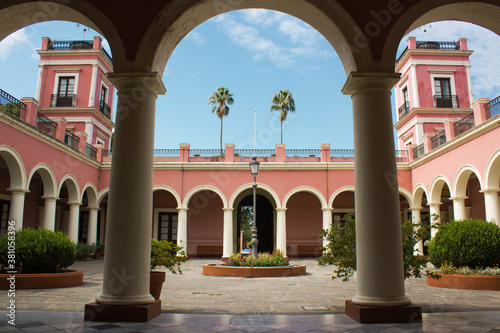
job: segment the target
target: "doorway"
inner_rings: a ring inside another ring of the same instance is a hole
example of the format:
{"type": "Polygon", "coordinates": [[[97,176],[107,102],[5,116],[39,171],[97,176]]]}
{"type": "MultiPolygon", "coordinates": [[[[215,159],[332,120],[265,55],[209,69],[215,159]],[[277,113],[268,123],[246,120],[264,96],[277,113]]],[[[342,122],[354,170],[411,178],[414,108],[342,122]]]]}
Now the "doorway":
{"type": "MultiPolygon", "coordinates": [[[[258,246],[258,252],[272,252],[274,249],[274,211],[273,206],[269,200],[265,196],[257,194],[256,198],[257,214],[258,246]]],[[[245,241],[248,242],[248,230],[247,232],[249,222],[248,219],[253,217],[253,213],[252,209],[253,205],[253,195],[251,194],[242,199],[238,206],[237,213],[237,233],[238,237],[237,244],[237,249],[240,250],[240,235],[242,230],[244,233],[245,241]],[[244,225],[242,229],[242,224],[244,225]]],[[[251,239],[251,224],[250,226],[250,241],[251,239]]],[[[244,249],[246,244],[243,244],[244,249]]]]}

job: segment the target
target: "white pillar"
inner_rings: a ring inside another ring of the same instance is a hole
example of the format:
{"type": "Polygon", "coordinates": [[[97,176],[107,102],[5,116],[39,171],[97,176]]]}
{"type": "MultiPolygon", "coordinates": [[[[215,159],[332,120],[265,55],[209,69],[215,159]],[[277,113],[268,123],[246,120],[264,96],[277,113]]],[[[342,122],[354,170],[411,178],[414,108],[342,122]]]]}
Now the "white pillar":
{"type": "Polygon", "coordinates": [[[157,73],[112,73],[108,76],[118,90],[118,97],[113,154],[113,162],[111,166],[106,239],[106,253],[104,261],[103,287],[102,294],[97,297],[97,303],[108,305],[134,305],[151,304],[156,302],[149,292],[151,237],[152,223],[153,163],[155,112],[157,95],[166,91],[157,73]]]}
{"type": "Polygon", "coordinates": [[[276,231],[276,249],[281,251],[282,252],[284,256],[288,256],[288,253],[286,252],[287,248],[286,231],[286,208],[276,208],[277,215],[276,220],[277,220],[276,231]]]}
{"type": "Polygon", "coordinates": [[[357,293],[352,300],[354,304],[365,306],[383,306],[387,307],[407,305],[411,303],[410,299],[405,295],[399,196],[393,129],[392,125],[391,90],[401,75],[394,73],[365,73],[351,72],[342,93],[351,95],[353,107],[354,126],[355,176],[355,206],[357,257],[357,293]]]}
{"type": "Polygon", "coordinates": [[[42,197],[44,200],[44,211],[43,228],[45,228],[54,231],[55,226],[56,208],[56,201],[59,197],[49,197],[46,196],[42,197]]]}
{"type": "Polygon", "coordinates": [[[96,63],[93,67],[92,74],[90,92],[89,103],[89,107],[95,107],[95,97],[97,92],[96,89],[97,74],[98,66],[96,63]]]}
{"type": "Polygon", "coordinates": [[[20,189],[8,189],[11,193],[10,205],[9,212],[9,221],[14,221],[16,230],[21,229],[23,226],[24,207],[25,199],[25,195],[28,191],[20,189]]]}
{"type": "Polygon", "coordinates": [[[39,70],[37,84],[35,98],[38,101],[40,101],[41,88],[41,84],[43,80],[43,71],[44,67],[43,65],[39,65],[39,70]]]}
{"type": "Polygon", "coordinates": [[[429,208],[430,216],[431,234],[431,238],[433,238],[437,232],[437,228],[434,227],[435,225],[440,223],[441,221],[440,207],[441,203],[440,202],[436,203],[429,202],[428,204],[429,208]]]}
{"type": "Polygon", "coordinates": [[[89,211],[88,229],[87,238],[87,244],[97,243],[97,223],[98,211],[99,207],[88,207],[89,211]]]}
{"type": "Polygon", "coordinates": [[[454,220],[463,220],[467,218],[465,203],[465,201],[466,197],[452,197],[451,200],[453,200],[453,212],[454,220]]]}
{"type": "Polygon", "coordinates": [[[178,246],[182,246],[184,249],[185,254],[187,255],[187,213],[188,209],[184,208],[178,207],[178,218],[177,239],[177,244],[178,246]]]}
{"type": "Polygon", "coordinates": [[[68,229],[68,238],[71,240],[76,243],[78,242],[78,238],[80,211],[80,207],[81,203],[79,202],[68,202],[69,208],[68,229]]]}
{"type": "MultiPolygon", "coordinates": [[[[332,224],[332,214],[333,208],[322,208],[323,214],[323,230],[328,230],[331,228],[332,224]]],[[[323,240],[323,245],[325,248],[328,244],[329,243],[325,240],[323,240]]]]}
{"type": "Polygon", "coordinates": [[[223,208],[224,215],[223,216],[223,257],[226,258],[230,257],[234,253],[233,244],[233,208],[223,208]]]}
{"type": "Polygon", "coordinates": [[[486,216],[486,220],[494,222],[500,226],[500,206],[499,199],[498,195],[499,189],[487,189],[480,191],[484,194],[485,210],[486,216]]]}
{"type": "MultiPolygon", "coordinates": [[[[412,221],[413,223],[417,223],[420,225],[422,225],[421,218],[421,211],[422,207],[411,207],[412,217],[412,221]]],[[[415,251],[423,255],[424,253],[423,248],[424,250],[423,242],[422,240],[418,242],[415,247],[415,251]]]]}

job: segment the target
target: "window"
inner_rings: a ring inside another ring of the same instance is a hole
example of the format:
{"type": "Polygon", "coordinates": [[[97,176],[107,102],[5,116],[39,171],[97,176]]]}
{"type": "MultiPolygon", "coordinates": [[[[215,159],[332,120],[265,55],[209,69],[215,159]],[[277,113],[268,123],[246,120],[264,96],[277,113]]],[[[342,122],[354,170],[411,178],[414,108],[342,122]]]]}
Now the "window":
{"type": "Polygon", "coordinates": [[[8,217],[9,215],[9,211],[10,201],[0,200],[0,235],[4,235],[6,233],[7,229],[8,217]]]}
{"type": "Polygon", "coordinates": [[[100,102],[106,102],[107,91],[106,87],[102,86],[101,91],[100,98],[100,102]]]}
{"type": "Polygon", "coordinates": [[[403,90],[403,103],[407,104],[405,103],[409,102],[408,92],[408,88],[406,86],[403,90]]]}
{"type": "Polygon", "coordinates": [[[107,92],[107,88],[104,86],[102,86],[101,89],[99,105],[99,111],[100,111],[108,118],[112,117],[111,116],[111,110],[110,108],[106,102],[107,92]]]}
{"type": "Polygon", "coordinates": [[[457,96],[452,96],[451,91],[450,78],[435,78],[434,80],[435,96],[434,94],[435,107],[457,107],[453,100],[457,96]]]}
{"type": "Polygon", "coordinates": [[[171,241],[175,243],[177,240],[178,215],[176,212],[175,212],[160,212],[158,216],[158,240],[164,240],[171,241]]]}
{"type": "Polygon", "coordinates": [[[76,96],[74,95],[75,81],[75,77],[59,77],[59,81],[58,92],[56,96],[54,106],[74,106],[74,101],[76,96]]]}

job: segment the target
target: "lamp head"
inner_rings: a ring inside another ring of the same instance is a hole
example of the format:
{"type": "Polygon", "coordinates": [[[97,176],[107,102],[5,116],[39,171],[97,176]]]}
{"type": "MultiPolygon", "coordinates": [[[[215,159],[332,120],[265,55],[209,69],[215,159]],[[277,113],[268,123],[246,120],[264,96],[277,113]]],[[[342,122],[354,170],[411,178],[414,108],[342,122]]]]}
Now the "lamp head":
{"type": "Polygon", "coordinates": [[[253,176],[257,176],[259,171],[259,164],[261,163],[256,160],[257,157],[255,155],[253,158],[252,156],[252,160],[253,161],[249,162],[251,173],[253,176]]]}

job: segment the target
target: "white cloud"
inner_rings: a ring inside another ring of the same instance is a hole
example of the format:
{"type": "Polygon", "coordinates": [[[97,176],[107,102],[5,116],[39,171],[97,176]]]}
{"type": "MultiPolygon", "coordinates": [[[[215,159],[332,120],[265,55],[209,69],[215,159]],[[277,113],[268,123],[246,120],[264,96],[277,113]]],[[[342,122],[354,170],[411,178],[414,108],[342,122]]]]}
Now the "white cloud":
{"type": "Polygon", "coordinates": [[[438,22],[427,25],[425,31],[423,27],[415,30],[403,38],[402,43],[406,45],[407,36],[414,36],[418,40],[441,41],[457,41],[461,38],[467,38],[468,42],[468,48],[474,51],[470,58],[471,64],[471,68],[472,86],[475,99],[483,97],[490,98],[494,98],[500,95],[500,66],[498,66],[498,60],[500,53],[500,37],[491,31],[473,24],[462,22],[448,21],[438,22]]]}
{"type": "Polygon", "coordinates": [[[204,45],[206,41],[202,34],[193,30],[185,37],[185,39],[193,42],[198,45],[204,45]]]}
{"type": "Polygon", "coordinates": [[[27,48],[31,53],[31,58],[38,59],[38,56],[36,52],[36,48],[30,40],[24,29],[22,29],[15,32],[3,39],[0,43],[0,60],[4,61],[16,52],[26,52],[27,48]]]}

